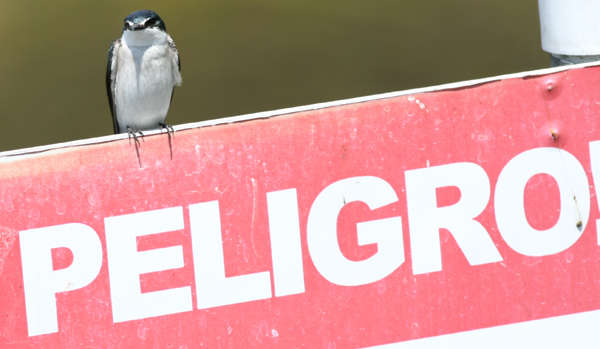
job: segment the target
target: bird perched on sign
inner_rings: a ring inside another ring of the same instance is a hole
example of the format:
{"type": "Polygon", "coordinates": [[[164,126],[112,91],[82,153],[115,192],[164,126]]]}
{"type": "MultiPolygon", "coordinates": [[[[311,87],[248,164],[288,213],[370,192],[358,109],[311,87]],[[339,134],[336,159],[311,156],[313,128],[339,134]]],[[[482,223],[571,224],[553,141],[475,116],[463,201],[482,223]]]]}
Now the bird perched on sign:
{"type": "Polygon", "coordinates": [[[169,134],[173,131],[171,126],[164,123],[172,99],[175,86],[181,85],[182,81],[180,70],[180,58],[172,38],[167,34],[165,24],[158,14],[149,10],[141,10],[129,14],[125,19],[121,38],[113,41],[110,46],[107,65],[106,84],[115,133],[122,133],[127,132],[137,140],[136,134],[142,135],[141,131],[150,129],[165,128],[169,134]]]}

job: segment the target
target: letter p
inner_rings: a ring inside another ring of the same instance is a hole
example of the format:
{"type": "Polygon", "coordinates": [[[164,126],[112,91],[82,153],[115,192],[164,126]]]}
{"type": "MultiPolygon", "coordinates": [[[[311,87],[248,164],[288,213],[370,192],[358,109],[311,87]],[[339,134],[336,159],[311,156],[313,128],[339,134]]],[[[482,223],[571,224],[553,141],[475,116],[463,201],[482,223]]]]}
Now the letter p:
{"type": "Polygon", "coordinates": [[[102,247],[99,237],[91,227],[78,223],[65,224],[22,231],[19,233],[25,297],[26,312],[29,336],[58,332],[58,320],[55,293],[82,288],[92,282],[99,273],[102,262],[102,247]],[[73,253],[73,261],[69,267],[53,271],[52,254],[52,248],[67,248],[73,253]]]}

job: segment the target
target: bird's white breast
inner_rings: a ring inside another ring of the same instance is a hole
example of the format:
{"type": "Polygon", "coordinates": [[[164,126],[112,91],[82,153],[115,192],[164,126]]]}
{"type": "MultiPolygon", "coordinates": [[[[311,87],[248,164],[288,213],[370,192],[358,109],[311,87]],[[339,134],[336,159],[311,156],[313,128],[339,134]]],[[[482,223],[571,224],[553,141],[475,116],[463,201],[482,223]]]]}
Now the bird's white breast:
{"type": "Polygon", "coordinates": [[[115,83],[115,103],[119,127],[123,132],[128,127],[137,130],[144,130],[156,128],[165,120],[169,107],[174,86],[181,83],[177,63],[167,41],[167,33],[154,28],[141,31],[124,31],[121,46],[117,53],[116,61],[117,71],[115,83]]]}

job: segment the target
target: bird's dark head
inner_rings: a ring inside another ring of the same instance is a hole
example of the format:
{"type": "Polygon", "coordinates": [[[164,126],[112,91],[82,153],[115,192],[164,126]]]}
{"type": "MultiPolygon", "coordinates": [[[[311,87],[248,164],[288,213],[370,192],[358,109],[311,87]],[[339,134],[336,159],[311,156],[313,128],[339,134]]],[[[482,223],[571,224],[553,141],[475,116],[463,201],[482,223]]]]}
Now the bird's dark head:
{"type": "Polygon", "coordinates": [[[128,31],[134,31],[141,30],[149,28],[157,28],[165,32],[166,32],[166,27],[164,21],[160,18],[158,14],[150,10],[140,10],[134,12],[130,14],[125,18],[124,23],[123,32],[128,31]]]}

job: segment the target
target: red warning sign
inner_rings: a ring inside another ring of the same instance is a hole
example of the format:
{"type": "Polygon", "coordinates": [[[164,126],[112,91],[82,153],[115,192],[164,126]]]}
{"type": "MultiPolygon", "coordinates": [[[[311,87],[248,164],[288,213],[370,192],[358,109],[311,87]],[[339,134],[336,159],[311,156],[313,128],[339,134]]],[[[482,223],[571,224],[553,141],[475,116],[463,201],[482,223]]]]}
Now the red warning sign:
{"type": "Polygon", "coordinates": [[[600,253],[597,222],[600,216],[596,187],[600,169],[600,66],[519,75],[435,89],[404,92],[262,115],[243,122],[181,127],[170,143],[167,134],[145,136],[137,154],[133,143],[114,137],[81,145],[0,157],[0,323],[2,347],[293,347],[360,348],[393,343],[418,345],[434,338],[453,340],[452,334],[477,337],[477,331],[511,328],[503,326],[528,322],[545,326],[547,319],[578,323],[569,314],[592,314],[600,308],[600,253]]]}

